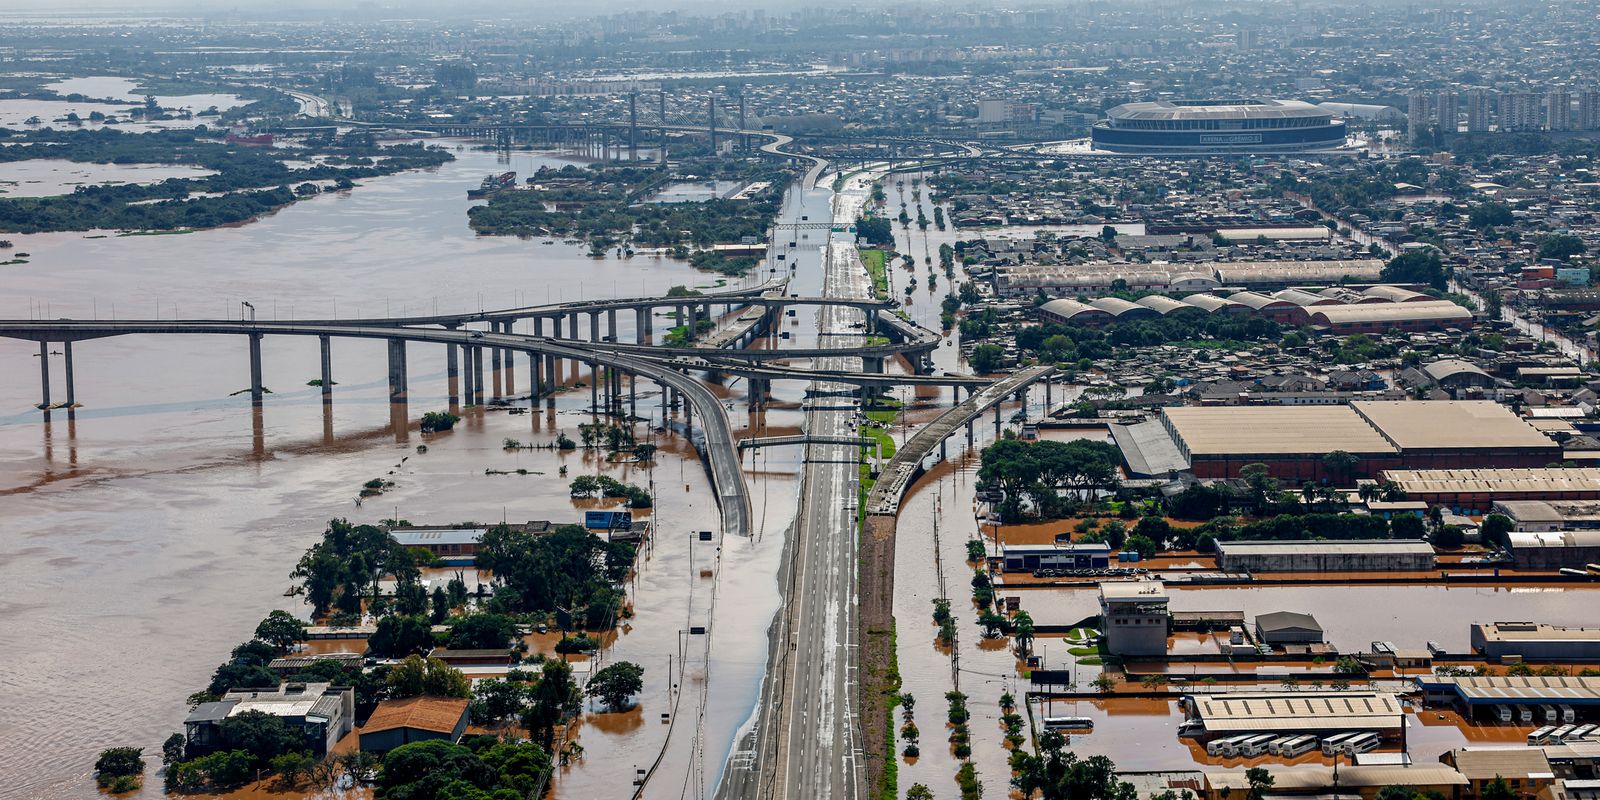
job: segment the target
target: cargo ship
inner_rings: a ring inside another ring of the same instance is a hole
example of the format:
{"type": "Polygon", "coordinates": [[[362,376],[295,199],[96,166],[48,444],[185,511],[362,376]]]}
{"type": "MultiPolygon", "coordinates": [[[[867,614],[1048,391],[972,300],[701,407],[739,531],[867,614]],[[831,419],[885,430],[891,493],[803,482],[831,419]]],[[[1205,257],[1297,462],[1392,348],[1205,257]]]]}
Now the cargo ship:
{"type": "Polygon", "coordinates": [[[482,199],[515,186],[517,172],[506,172],[498,175],[491,175],[484,178],[479,187],[468,191],[468,199],[482,199]]]}

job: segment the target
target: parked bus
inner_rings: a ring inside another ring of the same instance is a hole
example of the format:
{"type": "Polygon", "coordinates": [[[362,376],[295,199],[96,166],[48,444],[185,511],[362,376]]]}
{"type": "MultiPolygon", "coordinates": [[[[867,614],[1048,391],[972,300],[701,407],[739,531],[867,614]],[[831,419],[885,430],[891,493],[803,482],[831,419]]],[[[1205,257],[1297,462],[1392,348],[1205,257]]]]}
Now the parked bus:
{"type": "Polygon", "coordinates": [[[1324,738],[1321,742],[1321,749],[1324,755],[1328,756],[1332,756],[1339,752],[1342,752],[1342,744],[1350,739],[1360,735],[1358,732],[1347,732],[1324,738]]]}
{"type": "Polygon", "coordinates": [[[1550,734],[1550,738],[1553,743],[1561,743],[1565,742],[1566,738],[1577,726],[1572,725],[1562,725],[1550,734]]]}
{"type": "Polygon", "coordinates": [[[1560,712],[1562,722],[1567,723],[1574,723],[1576,720],[1575,710],[1570,705],[1564,704],[1559,704],[1558,708],[1560,712]]]}
{"type": "Polygon", "coordinates": [[[1280,746],[1278,753],[1282,758],[1293,758],[1317,748],[1319,743],[1316,737],[1311,735],[1301,735],[1280,746]]]}
{"type": "Polygon", "coordinates": [[[1074,729],[1093,729],[1093,719],[1085,717],[1044,717],[1042,725],[1047,730],[1074,729]]]}
{"type": "Polygon", "coordinates": [[[1597,573],[1573,568],[1562,568],[1557,571],[1561,575],[1571,577],[1591,578],[1595,577],[1597,573]]]}
{"type": "Polygon", "coordinates": [[[1600,564],[1590,563],[1586,565],[1586,571],[1592,575],[1600,575],[1600,564]]]}
{"type": "Polygon", "coordinates": [[[1263,734],[1247,740],[1239,746],[1239,755],[1246,757],[1252,757],[1260,755],[1266,752],[1269,745],[1279,737],[1275,734],[1263,734]]]}
{"type": "Polygon", "coordinates": [[[1342,748],[1346,754],[1352,756],[1372,750],[1379,746],[1381,738],[1376,732],[1367,732],[1359,734],[1343,743],[1342,748]]]}
{"type": "Polygon", "coordinates": [[[1566,736],[1565,742],[1576,742],[1585,740],[1591,737],[1597,730],[1597,726],[1585,724],[1577,727],[1566,736]]]}
{"type": "Polygon", "coordinates": [[[1516,709],[1520,722],[1525,724],[1534,722],[1534,714],[1532,705],[1517,705],[1516,709]]]}
{"type": "Polygon", "coordinates": [[[1504,704],[1496,704],[1493,708],[1496,717],[1500,722],[1507,723],[1513,721],[1513,715],[1510,707],[1504,704]]]}
{"type": "Polygon", "coordinates": [[[1527,735],[1527,744],[1530,746],[1536,746],[1545,744],[1550,738],[1551,734],[1556,730],[1556,727],[1548,725],[1535,730],[1527,735]]]}
{"type": "Polygon", "coordinates": [[[1206,745],[1207,754],[1213,756],[1220,756],[1226,753],[1236,752],[1235,748],[1238,743],[1251,737],[1247,734],[1245,735],[1238,735],[1217,739],[1210,742],[1206,745]]]}

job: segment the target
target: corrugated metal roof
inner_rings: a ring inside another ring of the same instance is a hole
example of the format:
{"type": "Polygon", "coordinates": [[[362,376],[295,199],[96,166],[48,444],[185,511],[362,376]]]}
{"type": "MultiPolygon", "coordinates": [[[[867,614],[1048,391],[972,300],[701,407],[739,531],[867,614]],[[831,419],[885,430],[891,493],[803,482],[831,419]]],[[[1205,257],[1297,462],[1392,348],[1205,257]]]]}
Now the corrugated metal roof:
{"type": "Polygon", "coordinates": [[[1429,676],[1418,680],[1431,686],[1453,686],[1462,697],[1474,702],[1507,702],[1514,703],[1565,702],[1600,703],[1600,677],[1554,676],[1477,676],[1471,677],[1429,676]]]}
{"type": "Polygon", "coordinates": [[[1223,100],[1176,102],[1168,100],[1128,103],[1116,106],[1107,112],[1109,118],[1116,120],[1244,119],[1332,118],[1333,113],[1303,101],[1266,99],[1223,100]]]}
{"type": "Polygon", "coordinates": [[[1291,693],[1234,693],[1189,696],[1189,702],[1208,732],[1219,733],[1257,731],[1305,732],[1335,730],[1387,730],[1400,728],[1403,710],[1394,694],[1376,692],[1295,692],[1291,693]]]}

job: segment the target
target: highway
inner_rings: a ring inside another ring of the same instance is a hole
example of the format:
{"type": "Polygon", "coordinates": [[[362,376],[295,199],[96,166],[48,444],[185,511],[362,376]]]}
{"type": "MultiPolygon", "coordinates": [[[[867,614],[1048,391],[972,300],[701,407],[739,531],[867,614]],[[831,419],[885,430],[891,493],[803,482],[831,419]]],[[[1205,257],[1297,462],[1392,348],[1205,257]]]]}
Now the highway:
{"type": "MultiPolygon", "coordinates": [[[[755,725],[736,744],[717,796],[726,800],[835,798],[853,800],[865,796],[860,724],[856,704],[858,681],[857,501],[859,490],[859,447],[840,443],[856,437],[860,406],[843,383],[817,381],[812,392],[838,394],[841,402],[811,408],[805,416],[805,434],[830,442],[807,444],[800,507],[788,540],[785,603],[772,629],[772,654],[755,725]]],[[[870,298],[870,282],[850,234],[831,237],[824,259],[824,297],[870,298]]],[[[859,348],[861,311],[832,305],[820,311],[819,339],[830,349],[859,348]]],[[[852,222],[868,196],[868,180],[858,177],[850,180],[834,198],[834,224],[852,222]]],[[[840,372],[860,371],[861,359],[856,355],[818,357],[817,369],[840,372]]]]}

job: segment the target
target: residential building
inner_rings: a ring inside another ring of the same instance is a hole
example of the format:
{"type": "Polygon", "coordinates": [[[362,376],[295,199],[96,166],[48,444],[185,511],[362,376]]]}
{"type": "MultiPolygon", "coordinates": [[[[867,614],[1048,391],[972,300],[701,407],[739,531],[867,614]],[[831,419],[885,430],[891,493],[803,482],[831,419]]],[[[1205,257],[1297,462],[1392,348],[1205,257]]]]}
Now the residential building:
{"type": "Polygon", "coordinates": [[[1485,133],[1489,131],[1491,115],[1491,99],[1489,91],[1480,89],[1469,92],[1467,96],[1467,133],[1485,133]]]}
{"type": "Polygon", "coordinates": [[[436,739],[458,742],[465,732],[468,722],[468,703],[467,699],[420,696],[380,702],[360,731],[359,744],[362,751],[383,753],[405,744],[436,739]]]}
{"type": "Polygon", "coordinates": [[[184,721],[186,745],[191,755],[211,753],[222,746],[223,723],[230,718],[253,711],[280,717],[286,724],[302,732],[307,750],[317,757],[327,754],[341,738],[354,728],[354,688],[346,686],[336,686],[326,683],[286,683],[274,689],[233,690],[225,694],[220,701],[200,704],[184,721]]]}

